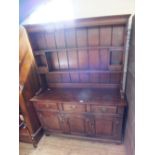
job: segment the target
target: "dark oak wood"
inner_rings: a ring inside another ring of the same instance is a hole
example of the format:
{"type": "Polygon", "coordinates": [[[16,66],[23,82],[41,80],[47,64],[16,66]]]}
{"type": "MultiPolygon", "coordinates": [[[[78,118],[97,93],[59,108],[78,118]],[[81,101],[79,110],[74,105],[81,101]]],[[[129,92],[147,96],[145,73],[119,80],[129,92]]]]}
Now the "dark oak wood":
{"type": "Polygon", "coordinates": [[[73,136],[77,135],[83,137],[90,137],[96,139],[117,142],[121,142],[122,138],[122,131],[124,112],[127,104],[120,93],[120,89],[122,84],[122,76],[124,64],[125,48],[125,38],[127,34],[126,29],[129,15],[123,15],[121,16],[114,16],[83,19],[76,20],[73,22],[52,23],[44,25],[27,25],[25,26],[27,30],[37,66],[37,70],[41,81],[41,86],[45,86],[46,90],[40,94],[35,96],[31,99],[43,128],[47,134],[52,133],[67,134],[73,136]]]}
{"type": "Polygon", "coordinates": [[[36,62],[39,75],[44,75],[48,87],[60,87],[61,85],[65,87],[76,87],[78,82],[80,88],[91,83],[92,87],[96,87],[98,85],[103,88],[107,87],[109,84],[109,87],[121,84],[122,77],[121,79],[122,74],[114,72],[112,71],[118,71],[122,72],[124,63],[125,38],[126,34],[126,26],[128,18],[128,14],[123,16],[104,17],[88,19],[76,20],[74,24],[68,23],[58,23],[46,25],[37,25],[25,26],[28,32],[29,36],[36,62]],[[101,74],[96,72],[96,70],[105,72],[109,72],[109,74],[101,74]],[[74,73],[69,73],[74,69],[74,73]],[[66,70],[68,73],[61,72],[66,70]],[[79,74],[79,71],[83,71],[84,72],[79,74]],[[56,74],[51,76],[49,73],[56,74]],[[109,80],[116,78],[117,80],[109,80]],[[91,73],[86,72],[91,70],[91,73]],[[60,24],[62,26],[57,26],[60,24]],[[105,79],[110,79],[108,80],[103,80],[105,79]]]}
{"type": "Polygon", "coordinates": [[[46,132],[55,133],[74,135],[103,139],[103,140],[107,139],[112,140],[115,142],[121,141],[122,137],[121,133],[122,133],[124,110],[126,106],[126,103],[124,99],[122,99],[118,89],[79,89],[54,89],[48,90],[41,94],[32,98],[31,100],[39,116],[41,123],[43,127],[46,132]]]}
{"type": "MultiPolygon", "coordinates": [[[[24,119],[24,127],[20,128],[19,133],[19,140],[23,142],[25,142],[32,143],[35,148],[39,140],[42,136],[43,132],[42,133],[41,125],[32,104],[31,104],[29,100],[31,99],[40,88],[40,84],[39,79],[37,74],[37,70],[35,65],[35,61],[33,56],[32,51],[25,29],[22,27],[20,29],[20,33],[19,40],[20,38],[19,45],[19,63],[20,61],[19,68],[19,74],[20,76],[19,81],[20,85],[19,96],[19,103],[20,109],[24,119]]],[[[38,64],[41,65],[43,64],[38,64]]]]}

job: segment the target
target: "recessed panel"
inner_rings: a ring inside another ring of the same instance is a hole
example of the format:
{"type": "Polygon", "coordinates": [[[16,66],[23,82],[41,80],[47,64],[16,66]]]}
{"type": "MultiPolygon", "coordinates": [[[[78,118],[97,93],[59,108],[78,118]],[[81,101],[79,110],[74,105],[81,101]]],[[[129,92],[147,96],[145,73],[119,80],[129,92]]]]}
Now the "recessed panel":
{"type": "Polygon", "coordinates": [[[80,82],[84,82],[88,83],[89,81],[89,73],[80,73],[80,82]]]}
{"type": "Polygon", "coordinates": [[[89,59],[87,50],[78,50],[78,57],[79,65],[79,69],[87,69],[88,67],[89,59]]]}
{"type": "Polygon", "coordinates": [[[111,26],[106,26],[108,27],[101,27],[100,30],[100,45],[103,46],[110,46],[112,41],[112,37],[111,39],[112,34],[112,30],[111,26]]]}
{"type": "Polygon", "coordinates": [[[77,69],[78,67],[78,58],[77,51],[75,50],[68,50],[68,54],[69,68],[72,69],[77,69]]]}
{"type": "Polygon", "coordinates": [[[89,74],[90,78],[90,82],[93,83],[98,83],[99,81],[99,74],[97,73],[91,73],[89,74]]]}
{"type": "Polygon", "coordinates": [[[115,46],[123,46],[124,42],[124,26],[114,26],[113,29],[112,33],[113,31],[112,36],[112,45],[115,46]]]}
{"type": "Polygon", "coordinates": [[[97,28],[89,28],[88,31],[88,45],[91,46],[98,46],[99,44],[99,29],[97,28]]]}
{"type": "Polygon", "coordinates": [[[122,58],[123,60],[122,55],[122,51],[111,51],[110,54],[110,65],[121,65],[122,63],[122,58]]]}
{"type": "Polygon", "coordinates": [[[36,62],[38,67],[42,67],[46,66],[46,59],[44,55],[37,55],[35,56],[36,62]]]}
{"type": "Polygon", "coordinates": [[[70,77],[69,73],[61,73],[62,82],[67,83],[72,82],[70,81],[70,77]]]}
{"type": "Polygon", "coordinates": [[[59,69],[59,65],[58,54],[57,52],[46,52],[46,57],[48,65],[49,71],[59,70],[57,69],[59,69]]]}
{"type": "Polygon", "coordinates": [[[85,28],[81,29],[77,29],[76,33],[77,41],[77,46],[80,47],[86,47],[87,45],[87,29],[83,29],[85,28]]]}
{"type": "Polygon", "coordinates": [[[55,35],[56,43],[57,48],[65,48],[65,39],[64,30],[57,30],[59,31],[55,31],[55,35]]]}
{"type": "Polygon", "coordinates": [[[101,49],[100,52],[100,68],[106,70],[108,70],[109,60],[109,53],[108,49],[101,49]]]}
{"type": "Polygon", "coordinates": [[[55,32],[45,32],[45,37],[46,41],[47,49],[52,49],[56,48],[55,40],[54,36],[55,38],[54,33],[55,32]]]}
{"type": "Polygon", "coordinates": [[[79,82],[79,74],[75,72],[74,73],[70,73],[71,82],[75,83],[79,82]]]}
{"type": "Polygon", "coordinates": [[[69,29],[71,30],[66,30],[65,33],[66,39],[67,47],[76,47],[76,42],[75,29],[69,29]]]}
{"type": "Polygon", "coordinates": [[[98,69],[100,64],[99,56],[99,52],[96,48],[96,51],[95,49],[93,50],[89,50],[89,68],[92,69],[98,69]]]}
{"type": "Polygon", "coordinates": [[[46,74],[47,83],[54,83],[58,82],[58,83],[62,81],[61,78],[61,74],[57,73],[53,73],[55,74],[46,74]]]}
{"type": "Polygon", "coordinates": [[[59,65],[60,63],[60,69],[68,69],[68,65],[67,54],[66,50],[60,50],[62,51],[58,51],[59,65]]]}

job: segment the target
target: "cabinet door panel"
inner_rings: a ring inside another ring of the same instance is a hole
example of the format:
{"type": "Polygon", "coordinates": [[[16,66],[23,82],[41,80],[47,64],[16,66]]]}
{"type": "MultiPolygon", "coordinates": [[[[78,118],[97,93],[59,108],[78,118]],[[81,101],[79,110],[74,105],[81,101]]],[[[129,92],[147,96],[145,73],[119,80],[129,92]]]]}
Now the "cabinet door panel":
{"type": "Polygon", "coordinates": [[[96,130],[96,136],[105,135],[112,135],[112,125],[113,127],[112,123],[113,124],[112,120],[98,119],[97,118],[95,122],[96,130]]]}
{"type": "Polygon", "coordinates": [[[44,129],[48,130],[53,131],[59,132],[62,131],[61,125],[60,122],[59,114],[58,113],[54,113],[47,111],[39,111],[38,113],[40,121],[44,129]]]}
{"type": "Polygon", "coordinates": [[[67,121],[69,128],[70,131],[69,132],[70,134],[79,135],[84,135],[85,133],[85,120],[84,116],[80,115],[71,115],[71,114],[67,116],[67,121]]]}
{"type": "Polygon", "coordinates": [[[122,117],[105,116],[103,115],[95,115],[95,128],[96,134],[95,132],[96,137],[105,138],[111,139],[115,139],[119,140],[121,139],[122,125],[122,117]]]}

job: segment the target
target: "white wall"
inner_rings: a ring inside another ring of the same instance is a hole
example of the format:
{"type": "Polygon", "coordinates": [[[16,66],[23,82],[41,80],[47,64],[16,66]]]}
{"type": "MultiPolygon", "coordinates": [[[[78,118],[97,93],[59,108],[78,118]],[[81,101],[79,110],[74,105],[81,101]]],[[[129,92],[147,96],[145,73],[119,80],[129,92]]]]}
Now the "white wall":
{"type": "Polygon", "coordinates": [[[103,16],[112,15],[129,14],[134,12],[134,0],[72,0],[72,1],[74,5],[75,16],[76,18],[91,17],[103,16]]]}
{"type": "Polygon", "coordinates": [[[41,6],[31,14],[31,16],[24,21],[23,24],[29,24],[44,23],[60,21],[66,20],[70,20],[78,18],[98,17],[99,16],[117,15],[126,14],[130,14],[134,12],[134,0],[49,0],[48,2],[41,6]]]}

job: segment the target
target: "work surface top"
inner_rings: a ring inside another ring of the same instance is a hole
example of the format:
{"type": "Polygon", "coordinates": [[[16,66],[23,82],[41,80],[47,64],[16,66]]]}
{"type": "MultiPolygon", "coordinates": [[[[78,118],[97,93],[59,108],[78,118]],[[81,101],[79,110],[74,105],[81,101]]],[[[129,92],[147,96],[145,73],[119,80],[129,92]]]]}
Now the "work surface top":
{"type": "Polygon", "coordinates": [[[40,94],[36,96],[35,96],[30,100],[33,101],[43,101],[50,102],[54,101],[59,102],[75,102],[83,104],[86,103],[97,103],[108,104],[120,104],[124,105],[125,103],[123,99],[121,99],[121,96],[119,91],[114,89],[50,89],[46,90],[40,94]]]}

